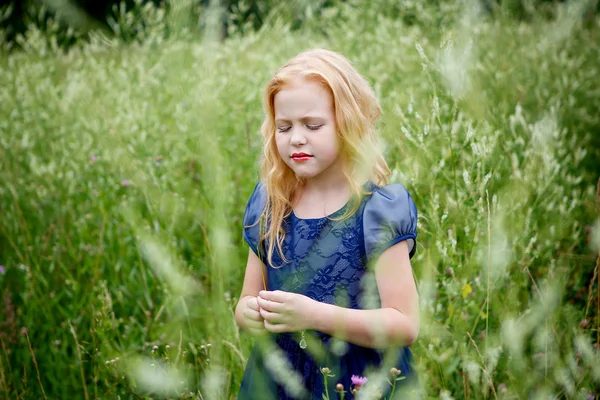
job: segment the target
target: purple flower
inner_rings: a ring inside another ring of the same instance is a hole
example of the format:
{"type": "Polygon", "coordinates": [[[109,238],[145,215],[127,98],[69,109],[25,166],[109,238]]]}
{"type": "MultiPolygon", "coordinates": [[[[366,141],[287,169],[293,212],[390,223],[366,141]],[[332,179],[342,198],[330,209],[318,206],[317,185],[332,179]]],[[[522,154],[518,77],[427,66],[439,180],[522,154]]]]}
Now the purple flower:
{"type": "Polygon", "coordinates": [[[96,155],[92,155],[91,158],[91,162],[93,163],[97,161],[97,157],[96,155]]]}
{"type": "Polygon", "coordinates": [[[126,187],[130,185],[130,181],[126,179],[124,179],[121,183],[122,186],[126,187]]]}
{"type": "Polygon", "coordinates": [[[5,272],[5,267],[2,265],[0,265],[0,274],[4,274],[5,272]]]}
{"type": "Polygon", "coordinates": [[[368,381],[368,378],[355,375],[352,375],[351,378],[352,384],[357,386],[361,386],[365,385],[368,381]]]}

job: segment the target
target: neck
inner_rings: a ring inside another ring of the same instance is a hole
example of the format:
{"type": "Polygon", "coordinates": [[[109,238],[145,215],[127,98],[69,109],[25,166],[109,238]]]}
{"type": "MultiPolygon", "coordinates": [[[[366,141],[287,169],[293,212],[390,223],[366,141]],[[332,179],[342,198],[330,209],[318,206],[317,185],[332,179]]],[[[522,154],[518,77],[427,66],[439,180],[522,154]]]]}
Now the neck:
{"type": "Polygon", "coordinates": [[[319,175],[305,180],[303,190],[306,191],[322,194],[332,192],[338,192],[347,188],[348,184],[345,176],[341,167],[341,160],[338,160],[326,170],[321,172],[319,175]]]}

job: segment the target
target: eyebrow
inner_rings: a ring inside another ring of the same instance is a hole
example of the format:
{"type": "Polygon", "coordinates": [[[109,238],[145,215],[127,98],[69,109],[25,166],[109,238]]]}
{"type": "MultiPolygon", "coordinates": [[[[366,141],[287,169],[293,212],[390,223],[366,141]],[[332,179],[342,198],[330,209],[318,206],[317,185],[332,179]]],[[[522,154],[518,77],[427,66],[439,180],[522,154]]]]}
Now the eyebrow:
{"type": "MultiPolygon", "coordinates": [[[[316,120],[324,122],[326,119],[327,118],[316,116],[307,116],[300,118],[301,123],[302,122],[312,121],[316,120]]],[[[275,119],[275,123],[278,123],[291,122],[291,120],[284,118],[277,118],[279,119],[275,119]]]]}

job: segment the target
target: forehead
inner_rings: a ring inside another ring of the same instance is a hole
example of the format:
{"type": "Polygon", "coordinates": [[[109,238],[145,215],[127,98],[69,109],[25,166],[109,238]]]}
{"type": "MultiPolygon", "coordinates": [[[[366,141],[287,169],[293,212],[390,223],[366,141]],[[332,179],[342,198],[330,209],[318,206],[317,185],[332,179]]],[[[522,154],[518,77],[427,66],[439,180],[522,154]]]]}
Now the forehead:
{"type": "Polygon", "coordinates": [[[274,96],[274,111],[276,119],[298,119],[308,115],[316,115],[324,117],[331,116],[333,112],[333,100],[329,91],[319,83],[313,80],[309,80],[297,78],[285,84],[279,92],[274,96]]]}

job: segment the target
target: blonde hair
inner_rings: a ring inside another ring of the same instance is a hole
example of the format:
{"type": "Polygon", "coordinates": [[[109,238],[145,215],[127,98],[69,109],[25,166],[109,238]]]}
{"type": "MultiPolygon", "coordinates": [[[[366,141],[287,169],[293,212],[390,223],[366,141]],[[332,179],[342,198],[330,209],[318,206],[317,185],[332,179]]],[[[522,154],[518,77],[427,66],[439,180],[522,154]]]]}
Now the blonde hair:
{"type": "Polygon", "coordinates": [[[359,209],[361,196],[369,193],[364,191],[363,183],[370,178],[377,186],[386,185],[390,171],[382,155],[374,124],[382,112],[373,90],[345,57],[338,53],[323,49],[313,49],[301,53],[290,60],[278,70],[266,86],[264,97],[265,118],[261,128],[264,144],[260,175],[266,187],[267,193],[266,206],[259,220],[266,230],[261,229],[259,242],[267,240],[268,244],[267,257],[269,265],[272,265],[273,248],[277,247],[282,259],[286,262],[282,248],[285,232],[282,226],[283,220],[293,212],[291,200],[297,188],[305,183],[304,179],[297,178],[294,173],[279,155],[275,139],[276,132],[274,102],[275,95],[293,78],[302,78],[315,81],[327,89],[332,96],[337,133],[340,138],[340,155],[342,159],[343,172],[351,189],[352,196],[347,209],[340,219],[348,218],[359,209]]]}

